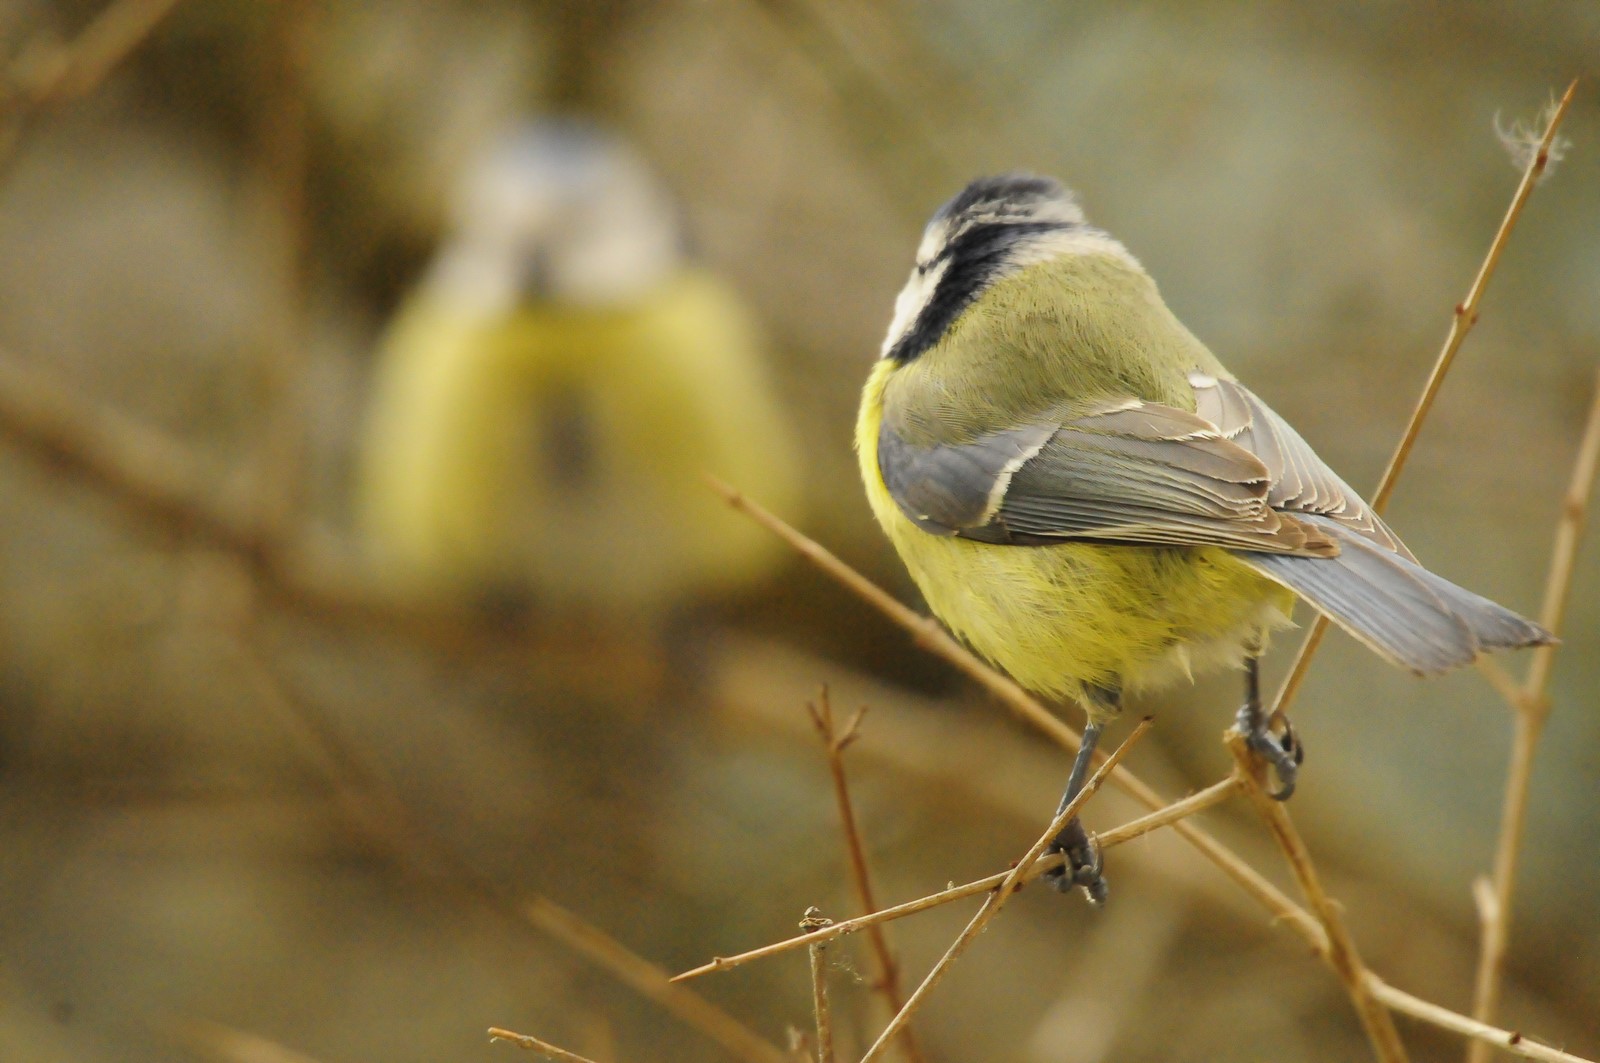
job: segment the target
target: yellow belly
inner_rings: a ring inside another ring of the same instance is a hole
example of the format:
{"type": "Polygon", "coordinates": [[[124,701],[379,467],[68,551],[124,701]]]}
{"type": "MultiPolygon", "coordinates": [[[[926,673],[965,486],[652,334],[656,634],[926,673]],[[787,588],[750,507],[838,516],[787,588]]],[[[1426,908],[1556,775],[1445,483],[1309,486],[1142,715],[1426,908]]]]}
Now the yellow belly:
{"type": "Polygon", "coordinates": [[[869,382],[857,428],[857,449],[871,507],[935,615],[972,647],[1027,688],[1046,695],[1073,698],[1091,707],[1089,688],[1139,689],[1157,686],[1202,670],[1239,663],[1247,645],[1262,645],[1270,629],[1285,625],[1294,597],[1220,548],[1124,546],[1078,543],[1039,547],[997,545],[925,533],[901,513],[883,482],[877,461],[881,390],[890,367],[882,363],[869,382]]]}
{"type": "Polygon", "coordinates": [[[602,309],[534,303],[488,318],[428,290],[412,297],[384,345],[364,447],[359,508],[377,575],[406,590],[443,595],[505,588],[534,591],[541,601],[652,615],[693,596],[737,589],[768,573],[786,558],[778,540],[724,505],[702,482],[707,471],[758,494],[764,503],[790,516],[800,508],[800,452],[766,368],[764,347],[743,308],[717,277],[687,269],[632,305],[602,309]],[[586,459],[577,475],[563,476],[554,441],[568,420],[577,422],[586,459]]]}

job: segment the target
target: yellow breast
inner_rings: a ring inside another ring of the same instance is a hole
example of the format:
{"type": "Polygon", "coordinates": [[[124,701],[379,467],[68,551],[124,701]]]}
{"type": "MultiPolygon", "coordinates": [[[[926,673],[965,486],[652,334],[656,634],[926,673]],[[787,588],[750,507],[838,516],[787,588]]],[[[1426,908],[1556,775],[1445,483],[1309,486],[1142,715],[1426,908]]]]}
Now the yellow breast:
{"type": "Polygon", "coordinates": [[[762,575],[786,556],[774,538],[721,503],[702,481],[707,472],[759,493],[764,502],[793,517],[801,495],[799,449],[764,364],[764,347],[742,306],[716,277],[688,269],[638,303],[612,310],[534,304],[486,318],[430,292],[413,297],[383,347],[364,449],[361,508],[368,541],[381,576],[437,592],[508,585],[554,600],[632,610],[657,611],[686,596],[735,588],[762,575]]]}

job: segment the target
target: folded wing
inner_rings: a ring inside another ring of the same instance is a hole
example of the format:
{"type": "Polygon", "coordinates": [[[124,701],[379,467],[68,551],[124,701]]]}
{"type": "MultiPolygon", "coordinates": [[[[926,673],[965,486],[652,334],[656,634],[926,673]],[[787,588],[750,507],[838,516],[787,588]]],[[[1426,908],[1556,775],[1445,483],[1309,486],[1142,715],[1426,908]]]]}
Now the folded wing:
{"type": "Polygon", "coordinates": [[[1225,547],[1266,577],[1290,589],[1381,656],[1420,673],[1433,673],[1471,662],[1481,650],[1549,643],[1553,637],[1537,625],[1424,569],[1367,504],[1265,403],[1234,381],[1193,374],[1196,413],[1131,398],[1108,400],[1074,415],[989,434],[965,443],[918,445],[900,438],[887,417],[879,439],[879,462],[885,482],[902,511],[926,531],[1000,544],[1035,546],[1074,540],[1130,544],[1225,547]]]}
{"type": "Polygon", "coordinates": [[[1075,539],[1154,545],[1216,545],[1326,557],[1338,552],[1331,540],[1270,504],[1274,481],[1267,465],[1203,417],[1174,407],[1129,398],[1105,401],[1071,417],[990,433],[970,442],[921,445],[903,440],[887,418],[879,439],[879,467],[901,511],[927,531],[997,543],[1039,545],[1075,539]]]}

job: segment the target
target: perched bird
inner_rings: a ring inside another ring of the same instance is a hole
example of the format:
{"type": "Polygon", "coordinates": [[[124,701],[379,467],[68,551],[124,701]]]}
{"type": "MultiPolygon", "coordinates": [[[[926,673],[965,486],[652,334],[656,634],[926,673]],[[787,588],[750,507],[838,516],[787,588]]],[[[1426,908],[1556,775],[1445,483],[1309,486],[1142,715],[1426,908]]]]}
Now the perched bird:
{"type": "Polygon", "coordinates": [[[359,513],[377,574],[409,593],[492,600],[531,598],[539,606],[579,606],[653,623],[686,599],[738,588],[770,570],[783,555],[773,538],[723,505],[702,481],[705,472],[754,487],[792,512],[800,494],[798,447],[766,367],[764,346],[744,305],[718,277],[685,261],[675,205],[642,161],[623,142],[587,125],[564,121],[517,128],[467,169],[448,240],[382,343],[361,459],[359,513]]]}
{"type": "MultiPolygon", "coordinates": [[[[1100,732],[1129,690],[1155,687],[1215,666],[1245,666],[1248,697],[1236,720],[1251,748],[1272,763],[1287,798],[1303,753],[1291,728],[1275,735],[1260,702],[1257,662],[1271,630],[1284,626],[1297,596],[1394,664],[1428,675],[1471,662],[1482,650],[1549,643],[1553,637],[1537,625],[1424,569],[1378,516],[1274,411],[1237,381],[1165,306],[1152,279],[1119,241],[1088,223],[1072,195],[1052,178],[1014,174],[976,180],[937,211],[925,232],[860,408],[855,441],[871,507],[936,616],[980,653],[1037,693],[1077,700],[1088,721],[1061,807],[1080,792],[1100,732]]],[[[1069,857],[1056,887],[1082,886],[1096,904],[1107,895],[1097,851],[1075,819],[1055,842],[1069,857]]]]}

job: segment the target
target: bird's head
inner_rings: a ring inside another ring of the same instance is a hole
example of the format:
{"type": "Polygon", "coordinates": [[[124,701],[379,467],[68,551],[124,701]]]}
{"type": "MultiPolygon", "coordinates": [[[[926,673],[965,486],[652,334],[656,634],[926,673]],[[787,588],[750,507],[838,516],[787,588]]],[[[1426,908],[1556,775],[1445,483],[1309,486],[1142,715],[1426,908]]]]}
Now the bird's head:
{"type": "Polygon", "coordinates": [[[675,203],[637,153],[621,139],[577,120],[549,120],[520,126],[495,139],[477,159],[468,164],[454,205],[452,233],[440,258],[439,279],[476,301],[495,306],[530,299],[589,305],[623,304],[656,285],[681,259],[681,239],[675,203]]]}
{"type": "Polygon", "coordinates": [[[1053,178],[1017,172],[975,180],[937,210],[925,228],[910,278],[897,297],[894,316],[882,348],[882,356],[908,362],[937,342],[949,326],[988,286],[1028,266],[1066,254],[1125,250],[1105,233],[1088,225],[1073,194],[1053,178]]]}

